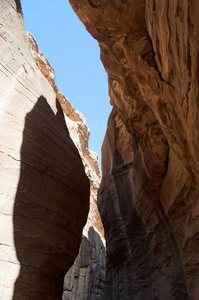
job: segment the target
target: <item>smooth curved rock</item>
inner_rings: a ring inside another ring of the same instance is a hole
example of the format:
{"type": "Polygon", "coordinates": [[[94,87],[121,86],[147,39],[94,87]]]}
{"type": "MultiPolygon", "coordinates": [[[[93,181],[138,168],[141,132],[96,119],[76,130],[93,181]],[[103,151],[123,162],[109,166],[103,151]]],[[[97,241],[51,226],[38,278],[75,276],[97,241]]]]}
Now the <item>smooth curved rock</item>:
{"type": "Polygon", "coordinates": [[[198,90],[198,53],[199,7],[197,1],[162,1],[114,0],[106,1],[82,0],[78,1],[70,0],[72,7],[93,37],[98,40],[101,51],[101,59],[108,74],[111,103],[114,107],[111,115],[102,149],[102,165],[103,173],[98,202],[104,226],[107,246],[107,263],[105,299],[188,299],[197,300],[199,296],[199,231],[198,180],[199,170],[198,90]]]}
{"type": "Polygon", "coordinates": [[[69,269],[78,253],[79,247],[81,242],[83,225],[85,225],[89,208],[89,198],[90,186],[79,153],[70,136],[65,121],[63,112],[55,91],[41,72],[31,53],[24,25],[20,2],[12,0],[2,0],[0,5],[1,17],[1,39],[0,43],[1,55],[0,68],[1,74],[0,129],[1,141],[1,170],[0,174],[1,196],[0,208],[1,214],[1,223],[0,251],[1,255],[0,294],[0,299],[62,299],[63,281],[65,273],[69,269]]]}

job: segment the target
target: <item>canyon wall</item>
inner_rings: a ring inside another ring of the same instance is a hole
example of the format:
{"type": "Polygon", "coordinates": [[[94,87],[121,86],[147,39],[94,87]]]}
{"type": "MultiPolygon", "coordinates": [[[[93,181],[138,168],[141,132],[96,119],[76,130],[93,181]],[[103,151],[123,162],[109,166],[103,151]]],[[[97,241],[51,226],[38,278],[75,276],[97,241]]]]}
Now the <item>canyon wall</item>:
{"type": "Polygon", "coordinates": [[[164,299],[188,299],[197,300],[199,296],[199,210],[198,197],[199,187],[198,183],[199,171],[198,89],[199,81],[198,47],[199,41],[199,5],[197,0],[190,1],[172,0],[163,1],[121,0],[70,0],[72,7],[93,37],[98,40],[101,51],[101,59],[108,74],[110,99],[113,109],[109,119],[107,131],[102,150],[102,181],[98,198],[98,203],[104,227],[107,246],[107,255],[105,299],[164,299]]]}
{"type": "Polygon", "coordinates": [[[0,57],[1,84],[0,117],[1,162],[0,177],[1,194],[0,209],[0,257],[0,283],[0,299],[61,299],[63,290],[63,281],[66,272],[73,263],[78,253],[82,235],[82,229],[86,222],[89,206],[90,184],[85,172],[81,157],[70,135],[62,108],[67,106],[69,115],[75,110],[53,84],[54,71],[40,52],[40,62],[37,58],[33,46],[38,47],[30,35],[28,40],[24,24],[20,0],[2,0],[0,6],[0,57]],[[31,47],[29,43],[33,43],[31,47]]]}

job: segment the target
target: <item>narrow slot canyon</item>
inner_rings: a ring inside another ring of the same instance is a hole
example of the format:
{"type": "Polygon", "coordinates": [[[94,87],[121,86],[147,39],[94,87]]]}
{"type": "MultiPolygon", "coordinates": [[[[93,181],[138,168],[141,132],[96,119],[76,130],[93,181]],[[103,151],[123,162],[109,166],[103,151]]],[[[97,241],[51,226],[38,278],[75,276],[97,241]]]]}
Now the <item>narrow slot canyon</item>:
{"type": "Polygon", "coordinates": [[[199,300],[199,183],[199,131],[198,127],[199,71],[198,55],[199,43],[199,6],[197,0],[152,1],[136,0],[69,0],[74,11],[92,37],[98,41],[101,61],[107,73],[110,101],[112,107],[102,148],[102,177],[96,153],[89,149],[89,130],[85,117],[73,105],[73,99],[68,100],[55,83],[55,73],[49,61],[40,50],[36,40],[32,34],[26,31],[20,0],[2,0],[0,6],[0,56],[1,85],[0,98],[0,136],[1,154],[0,183],[1,189],[0,216],[0,299],[5,300],[57,300],[199,300]]]}

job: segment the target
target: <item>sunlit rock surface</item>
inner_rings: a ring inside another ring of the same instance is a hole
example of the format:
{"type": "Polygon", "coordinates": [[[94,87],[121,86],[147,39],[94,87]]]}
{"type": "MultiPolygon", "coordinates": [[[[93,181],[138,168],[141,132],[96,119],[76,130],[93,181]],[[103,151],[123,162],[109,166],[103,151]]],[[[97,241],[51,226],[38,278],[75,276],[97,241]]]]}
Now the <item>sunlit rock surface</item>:
{"type": "MultiPolygon", "coordinates": [[[[20,1],[8,0],[2,0],[0,4],[0,57],[1,84],[0,97],[0,140],[1,152],[0,187],[1,192],[0,211],[1,216],[0,223],[1,230],[0,235],[0,299],[62,299],[64,273],[69,269],[78,253],[82,235],[82,229],[86,222],[89,206],[89,195],[90,187],[88,178],[85,173],[83,164],[78,151],[70,136],[64,117],[57,93],[47,79],[43,75],[31,52],[27,35],[25,30],[20,1]]],[[[53,78],[53,70],[49,70],[53,78]]]]}
{"type": "Polygon", "coordinates": [[[98,203],[104,226],[107,246],[107,263],[105,299],[190,299],[195,300],[199,299],[199,210],[198,197],[199,187],[198,183],[199,167],[198,90],[199,78],[198,50],[199,42],[199,8],[197,0],[189,1],[170,0],[166,1],[114,0],[109,1],[101,0],[70,0],[72,7],[93,37],[98,40],[101,51],[101,59],[108,74],[111,103],[114,107],[109,120],[108,127],[102,150],[102,168],[103,174],[98,203]]]}

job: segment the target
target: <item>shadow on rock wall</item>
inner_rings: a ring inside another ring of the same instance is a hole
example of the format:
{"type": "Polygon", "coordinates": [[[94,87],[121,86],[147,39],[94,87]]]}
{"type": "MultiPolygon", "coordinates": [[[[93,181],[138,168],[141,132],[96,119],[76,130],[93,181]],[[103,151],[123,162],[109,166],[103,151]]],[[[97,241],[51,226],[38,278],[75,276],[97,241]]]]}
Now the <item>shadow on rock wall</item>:
{"type": "Polygon", "coordinates": [[[18,13],[23,14],[21,5],[21,1],[19,0],[15,0],[16,4],[17,11],[18,13]]]}
{"type": "Polygon", "coordinates": [[[21,164],[20,177],[17,190],[13,214],[14,234],[14,238],[17,256],[21,266],[20,273],[15,283],[15,287],[13,299],[17,300],[21,299],[61,299],[63,288],[63,279],[66,272],[73,262],[78,252],[79,245],[81,241],[82,228],[86,221],[88,211],[89,185],[79,154],[70,137],[64,119],[62,110],[58,101],[56,100],[57,111],[56,115],[52,110],[45,98],[41,96],[30,113],[26,116],[21,149],[21,164]]]}

